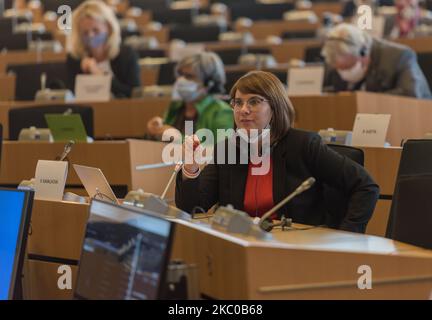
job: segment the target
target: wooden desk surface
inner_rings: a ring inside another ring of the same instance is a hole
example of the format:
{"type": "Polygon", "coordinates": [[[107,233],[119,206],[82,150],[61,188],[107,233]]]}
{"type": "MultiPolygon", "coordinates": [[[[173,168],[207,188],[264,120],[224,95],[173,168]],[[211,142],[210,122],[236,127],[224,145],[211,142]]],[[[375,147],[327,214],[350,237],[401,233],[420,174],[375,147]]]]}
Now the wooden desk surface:
{"type": "Polygon", "coordinates": [[[178,220],[177,225],[173,257],[197,264],[200,276],[200,284],[202,292],[211,297],[222,299],[406,299],[428,299],[432,286],[432,251],[418,248],[386,239],[367,235],[361,235],[321,228],[299,231],[273,231],[275,241],[260,241],[211,229],[207,227],[178,220]],[[364,265],[369,266],[372,271],[373,290],[358,290],[357,283],[359,277],[358,268],[364,265]]]}

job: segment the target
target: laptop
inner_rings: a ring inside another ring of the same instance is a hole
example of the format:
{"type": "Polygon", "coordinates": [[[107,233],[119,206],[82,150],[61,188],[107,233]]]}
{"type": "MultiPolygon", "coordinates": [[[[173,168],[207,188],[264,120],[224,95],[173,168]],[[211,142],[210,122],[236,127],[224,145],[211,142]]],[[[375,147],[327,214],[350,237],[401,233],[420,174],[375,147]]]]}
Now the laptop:
{"type": "Polygon", "coordinates": [[[34,192],[14,189],[8,189],[0,188],[0,300],[23,299],[21,282],[22,276],[22,272],[30,218],[31,216],[34,192]]]}
{"type": "Polygon", "coordinates": [[[154,215],[150,212],[133,207],[123,206],[97,200],[93,200],[90,205],[89,216],[81,255],[76,287],[74,294],[76,299],[94,300],[153,300],[163,298],[163,289],[172,245],[174,229],[174,223],[161,217],[154,215]]]}
{"type": "Polygon", "coordinates": [[[118,204],[119,202],[117,198],[107,180],[102,171],[98,168],[91,167],[80,165],[74,164],[73,166],[81,182],[86,190],[88,194],[91,199],[96,199],[114,203],[118,204]]]}
{"type": "Polygon", "coordinates": [[[61,114],[45,114],[45,119],[53,137],[54,142],[66,142],[72,140],[79,142],[87,142],[87,133],[83,122],[80,114],[71,114],[67,115],[61,114]]]}

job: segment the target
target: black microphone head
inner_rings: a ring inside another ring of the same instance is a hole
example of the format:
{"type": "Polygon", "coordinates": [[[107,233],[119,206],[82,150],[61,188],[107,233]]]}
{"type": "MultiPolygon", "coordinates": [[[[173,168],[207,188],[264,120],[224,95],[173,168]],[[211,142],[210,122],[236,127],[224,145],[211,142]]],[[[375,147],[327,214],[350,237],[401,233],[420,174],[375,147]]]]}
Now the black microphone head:
{"type": "Polygon", "coordinates": [[[265,220],[260,223],[260,228],[265,231],[267,232],[271,232],[274,226],[273,223],[269,220],[267,219],[265,220]]]}

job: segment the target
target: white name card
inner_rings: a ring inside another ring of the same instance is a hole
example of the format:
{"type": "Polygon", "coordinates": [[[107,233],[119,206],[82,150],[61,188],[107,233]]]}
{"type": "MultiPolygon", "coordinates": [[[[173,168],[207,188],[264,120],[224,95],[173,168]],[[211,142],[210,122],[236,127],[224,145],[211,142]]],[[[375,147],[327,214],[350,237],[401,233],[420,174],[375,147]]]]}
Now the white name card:
{"type": "Polygon", "coordinates": [[[387,132],[390,122],[391,114],[357,114],[356,116],[353,130],[352,143],[353,146],[361,146],[384,147],[385,145],[387,132]]]}
{"type": "Polygon", "coordinates": [[[35,199],[47,200],[62,201],[65,187],[68,170],[68,163],[65,161],[59,161],[39,160],[37,164],[35,176],[35,199]]]}
{"type": "Polygon", "coordinates": [[[318,66],[293,67],[288,70],[288,78],[287,82],[288,86],[288,95],[319,95],[322,93],[322,89],[324,74],[324,66],[318,66]]]}
{"type": "Polygon", "coordinates": [[[112,75],[85,75],[81,74],[76,76],[75,87],[75,91],[76,101],[104,102],[109,101],[111,97],[111,85],[112,75]]]}
{"type": "Polygon", "coordinates": [[[198,54],[205,51],[205,46],[202,44],[187,44],[186,46],[182,47],[178,47],[176,46],[171,48],[170,51],[169,57],[171,61],[179,61],[188,56],[195,55],[193,54],[198,54]]]}

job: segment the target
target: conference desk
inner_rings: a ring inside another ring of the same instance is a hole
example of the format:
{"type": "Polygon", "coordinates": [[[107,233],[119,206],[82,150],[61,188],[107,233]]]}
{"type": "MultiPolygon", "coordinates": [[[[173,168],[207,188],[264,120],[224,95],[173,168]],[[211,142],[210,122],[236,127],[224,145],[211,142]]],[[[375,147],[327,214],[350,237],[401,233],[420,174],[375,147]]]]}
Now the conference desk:
{"type": "MultiPolygon", "coordinates": [[[[94,132],[95,139],[110,139],[141,138],[146,134],[148,120],[155,116],[163,116],[171,101],[169,97],[161,98],[157,98],[149,97],[145,99],[117,99],[106,102],[90,102],[70,103],[72,104],[89,106],[93,107],[94,132]]],[[[9,135],[9,126],[8,113],[10,109],[15,108],[45,105],[53,105],[64,104],[64,102],[41,102],[29,101],[27,102],[0,102],[0,121],[3,125],[4,135],[4,139],[8,139],[9,135]]]]}
{"type": "MultiPolygon", "coordinates": [[[[66,183],[67,189],[82,194],[86,194],[84,190],[80,190],[82,184],[71,165],[76,164],[100,168],[109,182],[114,188],[124,189],[128,191],[140,188],[147,192],[158,194],[162,193],[173,171],[173,166],[141,171],[134,170],[138,164],[157,164],[162,162],[162,151],[166,143],[132,139],[123,141],[96,141],[92,143],[76,143],[68,157],[69,165],[68,177],[66,183]]],[[[0,174],[0,185],[11,186],[16,186],[23,180],[28,180],[34,177],[38,160],[53,160],[63,152],[64,143],[34,142],[21,142],[5,141],[3,145],[0,174]]],[[[168,191],[167,198],[172,199],[174,195],[174,185],[168,191]]]]}
{"type": "Polygon", "coordinates": [[[432,100],[422,100],[413,98],[359,91],[361,92],[350,92],[335,94],[326,94],[314,96],[290,96],[291,100],[296,112],[295,127],[317,132],[322,129],[332,128],[340,130],[352,130],[353,128],[356,113],[391,114],[390,123],[387,134],[387,141],[393,146],[400,146],[403,139],[419,139],[424,138],[425,134],[432,131],[432,122],[428,119],[432,119],[432,100]]]}
{"type": "MultiPolygon", "coordinates": [[[[205,218],[189,222],[174,220],[176,228],[171,259],[178,259],[198,265],[200,292],[209,297],[219,299],[423,299],[429,298],[432,287],[432,251],[419,248],[384,238],[322,228],[282,231],[275,228],[272,241],[263,241],[210,228],[205,218]],[[357,288],[357,282],[360,276],[357,269],[364,264],[372,269],[372,290],[361,290],[357,288]]],[[[27,299],[71,299],[76,281],[77,272],[88,216],[88,204],[35,200],[32,218],[32,231],[29,236],[27,251],[29,256],[25,263],[24,288],[27,299]],[[57,288],[58,267],[65,264],[72,267],[72,290],[61,290],[57,288]]],[[[306,226],[294,225],[299,229],[306,226]]]]}
{"type": "MultiPolygon", "coordinates": [[[[96,141],[92,143],[76,143],[69,157],[69,172],[67,182],[67,190],[80,194],[86,194],[75,172],[72,168],[72,164],[78,164],[96,167],[101,169],[114,190],[126,191],[142,188],[146,191],[158,194],[162,193],[172,171],[172,167],[161,168],[152,170],[140,171],[135,170],[136,165],[158,163],[162,161],[161,154],[164,143],[133,139],[124,141],[96,141]]],[[[398,147],[387,148],[369,147],[363,147],[365,155],[365,167],[380,186],[381,196],[366,232],[375,235],[384,236],[391,205],[391,199],[394,189],[402,149],[398,147]]],[[[54,159],[62,153],[64,147],[63,143],[4,141],[3,146],[0,174],[0,185],[16,187],[22,180],[27,180],[34,177],[36,165],[39,159],[50,160],[54,159]]],[[[168,198],[173,198],[174,192],[174,185],[169,189],[168,198]]]]}

